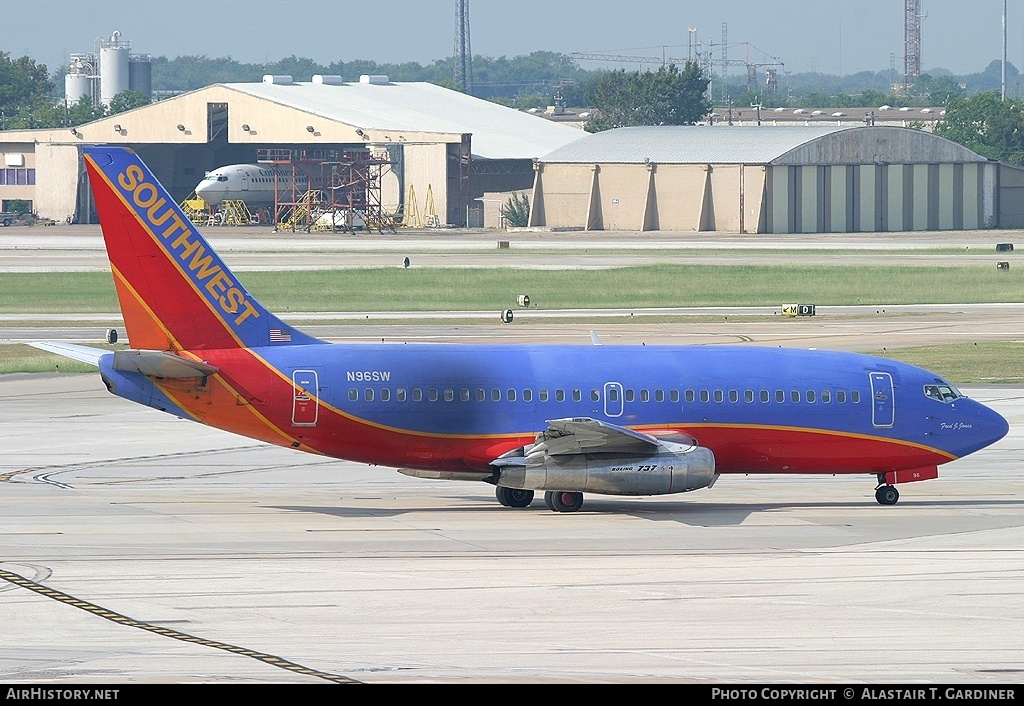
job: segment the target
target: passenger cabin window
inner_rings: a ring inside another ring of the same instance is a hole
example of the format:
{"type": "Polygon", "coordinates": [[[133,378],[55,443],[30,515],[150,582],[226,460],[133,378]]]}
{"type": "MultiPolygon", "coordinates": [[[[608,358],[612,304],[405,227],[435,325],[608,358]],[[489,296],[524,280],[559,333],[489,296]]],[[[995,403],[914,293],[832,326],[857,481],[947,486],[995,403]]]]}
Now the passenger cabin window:
{"type": "Polygon", "coordinates": [[[775,396],[776,402],[781,403],[785,403],[785,392],[781,390],[776,390],[775,396]]]}
{"type": "Polygon", "coordinates": [[[596,389],[592,389],[590,394],[592,402],[600,402],[600,392],[596,389]]]}
{"type": "Polygon", "coordinates": [[[759,396],[760,402],[764,403],[768,403],[770,400],[770,393],[766,390],[761,390],[759,396]]]}
{"type": "Polygon", "coordinates": [[[450,402],[454,400],[454,390],[449,388],[445,388],[443,392],[444,399],[446,402],[450,402]]]}
{"type": "Polygon", "coordinates": [[[555,401],[560,402],[565,402],[565,391],[562,389],[556,389],[555,394],[555,401]]]}
{"type": "Polygon", "coordinates": [[[699,396],[701,402],[709,402],[710,398],[710,392],[707,390],[700,390],[699,396]]]}
{"type": "Polygon", "coordinates": [[[640,402],[650,402],[650,395],[649,390],[644,389],[640,390],[640,402]]]}
{"type": "Polygon", "coordinates": [[[753,403],[755,398],[754,391],[752,390],[744,390],[744,401],[747,403],[753,403]]]}
{"type": "Polygon", "coordinates": [[[525,402],[531,402],[533,398],[533,394],[532,390],[527,388],[527,389],[522,390],[522,400],[525,402]]]}
{"type": "MultiPolygon", "coordinates": [[[[540,389],[538,393],[538,397],[540,402],[547,402],[549,399],[549,394],[548,390],[544,389],[540,389]]],[[[613,399],[615,392],[613,388],[611,391],[613,399]]]]}
{"type": "Polygon", "coordinates": [[[655,391],[655,401],[661,403],[659,402],[664,402],[665,396],[663,390],[659,389],[655,391]]]}
{"type": "Polygon", "coordinates": [[[837,403],[842,404],[846,403],[846,393],[842,390],[837,390],[836,393],[836,399],[837,403]]]}
{"type": "Polygon", "coordinates": [[[582,399],[582,392],[578,389],[574,389],[572,392],[572,398],[574,402],[580,402],[582,399]]]}
{"type": "Polygon", "coordinates": [[[851,403],[859,403],[860,399],[860,394],[858,390],[853,390],[850,395],[851,403]]]}
{"type": "Polygon", "coordinates": [[[737,403],[739,400],[739,394],[737,390],[730,390],[728,394],[729,394],[729,403],[737,403]]]}
{"type": "Polygon", "coordinates": [[[794,403],[799,403],[801,399],[800,392],[796,390],[791,390],[791,401],[794,403]]]}
{"type": "Polygon", "coordinates": [[[428,400],[431,402],[436,402],[438,399],[438,390],[435,388],[429,388],[427,394],[428,400]]]}
{"type": "Polygon", "coordinates": [[[421,388],[414,388],[412,391],[412,400],[415,402],[420,402],[423,398],[423,394],[421,388]]]}
{"type": "Polygon", "coordinates": [[[357,388],[350,388],[348,394],[350,401],[358,401],[359,396],[357,388]]]}
{"type": "Polygon", "coordinates": [[[501,393],[500,389],[494,388],[491,391],[491,400],[496,402],[501,401],[501,393]]]}
{"type": "Polygon", "coordinates": [[[677,404],[680,400],[680,395],[678,390],[674,389],[670,391],[670,401],[677,404]]]}
{"type": "Polygon", "coordinates": [[[685,392],[685,400],[688,404],[694,402],[694,391],[688,388],[685,392]]]}
{"type": "Polygon", "coordinates": [[[827,404],[831,402],[831,392],[827,390],[823,390],[821,393],[821,399],[822,403],[827,404]]]}
{"type": "Polygon", "coordinates": [[[380,400],[386,402],[390,400],[391,394],[389,388],[382,388],[380,391],[380,400]]]}
{"type": "Polygon", "coordinates": [[[515,402],[517,397],[516,389],[512,388],[508,388],[506,392],[507,396],[507,400],[511,402],[515,402]]]}
{"type": "Polygon", "coordinates": [[[396,389],[396,401],[401,402],[405,402],[407,397],[406,389],[402,388],[396,389]]]}
{"type": "Polygon", "coordinates": [[[630,403],[634,402],[635,398],[635,394],[634,390],[630,389],[626,389],[624,393],[624,398],[625,402],[629,402],[630,403]]]}
{"type": "Polygon", "coordinates": [[[812,390],[807,390],[806,393],[806,401],[809,403],[814,403],[816,398],[816,393],[812,390]]]}

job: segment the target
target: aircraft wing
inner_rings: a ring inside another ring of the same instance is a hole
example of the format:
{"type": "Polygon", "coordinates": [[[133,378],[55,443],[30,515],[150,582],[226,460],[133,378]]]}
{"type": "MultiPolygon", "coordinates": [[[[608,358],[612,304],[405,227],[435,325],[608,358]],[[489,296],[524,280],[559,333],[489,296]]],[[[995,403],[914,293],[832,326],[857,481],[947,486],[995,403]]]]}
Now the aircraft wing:
{"type": "Polygon", "coordinates": [[[537,435],[537,440],[532,452],[542,450],[551,455],[562,455],[592,453],[634,453],[645,454],[655,452],[659,447],[659,441],[655,437],[615,425],[588,418],[566,418],[547,421],[548,428],[537,435]]]}
{"type": "Polygon", "coordinates": [[[99,360],[101,356],[111,351],[67,343],[37,342],[32,342],[27,345],[49,352],[53,353],[99,367],[99,360]]]}

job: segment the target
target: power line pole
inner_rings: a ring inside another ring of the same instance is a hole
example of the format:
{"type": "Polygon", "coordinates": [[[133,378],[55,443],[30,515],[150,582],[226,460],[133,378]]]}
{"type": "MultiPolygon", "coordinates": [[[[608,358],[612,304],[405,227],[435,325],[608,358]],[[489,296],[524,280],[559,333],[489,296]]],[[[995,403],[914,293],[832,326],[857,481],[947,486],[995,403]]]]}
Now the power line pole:
{"type": "Polygon", "coordinates": [[[1006,96],[1006,76],[1007,54],[1007,0],[1004,0],[1002,19],[1003,41],[1002,63],[1001,80],[1001,99],[1005,102],[1006,96]]]}

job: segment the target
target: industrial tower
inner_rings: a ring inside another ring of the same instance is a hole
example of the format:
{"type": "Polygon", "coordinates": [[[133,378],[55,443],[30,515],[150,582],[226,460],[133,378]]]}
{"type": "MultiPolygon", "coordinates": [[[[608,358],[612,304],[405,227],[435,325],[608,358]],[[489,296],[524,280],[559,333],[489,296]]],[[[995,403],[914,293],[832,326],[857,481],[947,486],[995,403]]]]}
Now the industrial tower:
{"type": "Polygon", "coordinates": [[[921,22],[923,18],[921,11],[921,0],[905,0],[905,66],[903,87],[905,92],[914,84],[921,71],[921,22]]]}
{"type": "Polygon", "coordinates": [[[472,94],[473,87],[472,74],[472,55],[470,37],[469,0],[457,0],[455,39],[455,73],[454,78],[457,85],[461,87],[463,93],[472,94]]]}

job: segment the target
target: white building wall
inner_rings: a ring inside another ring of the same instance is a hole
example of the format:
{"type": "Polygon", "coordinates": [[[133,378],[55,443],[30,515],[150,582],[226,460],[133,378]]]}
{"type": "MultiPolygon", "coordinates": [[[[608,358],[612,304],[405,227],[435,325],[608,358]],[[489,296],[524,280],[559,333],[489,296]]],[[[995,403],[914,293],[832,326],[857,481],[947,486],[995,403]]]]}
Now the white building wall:
{"type": "MultiPolygon", "coordinates": [[[[447,144],[404,144],[404,165],[405,197],[407,200],[411,186],[418,211],[424,219],[433,214],[437,216],[439,224],[447,226],[447,144]],[[427,203],[428,193],[432,195],[433,203],[432,214],[428,212],[429,207],[427,203]]],[[[406,212],[409,212],[410,204],[406,203],[406,212]]]]}
{"type": "Polygon", "coordinates": [[[39,217],[51,219],[60,222],[67,222],[76,212],[79,165],[79,150],[75,145],[41,144],[36,146],[35,158],[37,187],[35,191],[34,210],[39,217]]]}

